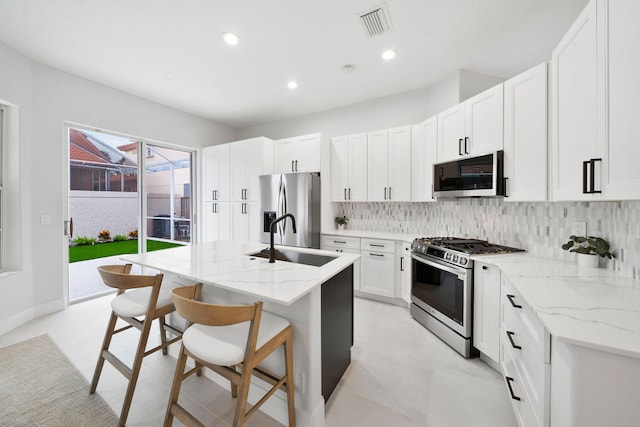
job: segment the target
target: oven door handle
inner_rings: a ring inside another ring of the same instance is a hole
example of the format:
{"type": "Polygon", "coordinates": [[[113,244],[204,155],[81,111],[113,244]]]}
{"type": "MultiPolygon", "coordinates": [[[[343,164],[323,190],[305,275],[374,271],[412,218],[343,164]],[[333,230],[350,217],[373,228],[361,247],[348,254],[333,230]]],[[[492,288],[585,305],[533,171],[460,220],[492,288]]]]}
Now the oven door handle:
{"type": "Polygon", "coordinates": [[[458,275],[461,280],[465,280],[468,273],[467,269],[454,267],[455,266],[450,266],[445,264],[432,261],[425,258],[419,255],[412,253],[412,258],[417,261],[428,265],[438,269],[446,271],[450,273],[458,275]]]}

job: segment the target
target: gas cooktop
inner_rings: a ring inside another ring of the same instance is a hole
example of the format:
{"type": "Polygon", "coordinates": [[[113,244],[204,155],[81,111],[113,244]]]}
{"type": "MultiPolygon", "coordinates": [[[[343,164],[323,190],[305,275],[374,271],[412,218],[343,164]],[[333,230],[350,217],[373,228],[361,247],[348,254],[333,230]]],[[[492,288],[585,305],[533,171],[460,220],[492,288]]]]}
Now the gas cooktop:
{"type": "Polygon", "coordinates": [[[417,252],[421,252],[421,248],[428,246],[459,252],[472,255],[481,254],[494,254],[520,252],[525,251],[522,249],[504,246],[490,243],[484,240],[453,237],[425,237],[415,239],[411,249],[417,252]]]}

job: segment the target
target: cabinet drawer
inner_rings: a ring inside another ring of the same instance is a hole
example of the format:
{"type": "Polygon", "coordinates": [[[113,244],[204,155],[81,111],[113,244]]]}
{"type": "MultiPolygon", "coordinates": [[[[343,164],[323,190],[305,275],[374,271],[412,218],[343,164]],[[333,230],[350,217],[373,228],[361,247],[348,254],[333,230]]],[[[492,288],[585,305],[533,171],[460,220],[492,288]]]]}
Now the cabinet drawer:
{"type": "Polygon", "coordinates": [[[350,237],[331,235],[323,235],[322,238],[321,243],[323,247],[340,248],[356,249],[356,250],[360,249],[360,238],[356,237],[350,237]]]}
{"type": "Polygon", "coordinates": [[[504,347],[503,356],[512,359],[514,365],[518,371],[521,381],[538,420],[543,420],[547,418],[545,414],[545,405],[550,373],[550,336],[533,311],[522,299],[508,281],[503,281],[501,338],[504,347]]]}
{"type": "Polygon", "coordinates": [[[506,338],[501,338],[501,345],[502,361],[501,366],[508,396],[512,404],[519,427],[542,427],[545,425],[537,415],[539,412],[537,405],[530,397],[530,389],[517,368],[517,364],[513,357],[513,353],[510,348],[510,344],[506,338]]]}
{"type": "Polygon", "coordinates": [[[387,240],[365,239],[361,239],[361,250],[366,251],[373,251],[387,253],[395,253],[395,245],[394,241],[387,240]]]}

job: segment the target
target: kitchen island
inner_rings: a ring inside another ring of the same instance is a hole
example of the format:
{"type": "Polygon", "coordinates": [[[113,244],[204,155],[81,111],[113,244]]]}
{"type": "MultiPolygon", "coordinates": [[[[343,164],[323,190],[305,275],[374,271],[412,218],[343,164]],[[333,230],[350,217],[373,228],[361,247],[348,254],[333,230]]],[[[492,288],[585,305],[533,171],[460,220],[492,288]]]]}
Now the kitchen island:
{"type": "MultiPolygon", "coordinates": [[[[265,248],[266,244],[228,241],[217,241],[140,254],[121,256],[122,260],[165,273],[165,279],[186,285],[201,282],[206,285],[203,289],[203,300],[227,304],[243,304],[263,300],[265,310],[288,319],[293,327],[294,343],[295,400],[297,424],[301,426],[324,426],[324,403],[339,380],[350,361],[350,350],[353,340],[353,264],[360,256],[351,254],[340,254],[312,249],[290,248],[286,250],[314,256],[323,255],[333,258],[321,267],[285,261],[270,262],[254,254],[265,248]]],[[[287,424],[286,397],[280,391],[260,408],[281,423],[287,424]]],[[[265,360],[265,366],[279,373],[283,373],[283,353],[280,349],[265,360]]],[[[268,386],[255,378],[250,391],[249,401],[254,403],[268,386]]],[[[228,388],[228,384],[220,383],[228,388]]]]}

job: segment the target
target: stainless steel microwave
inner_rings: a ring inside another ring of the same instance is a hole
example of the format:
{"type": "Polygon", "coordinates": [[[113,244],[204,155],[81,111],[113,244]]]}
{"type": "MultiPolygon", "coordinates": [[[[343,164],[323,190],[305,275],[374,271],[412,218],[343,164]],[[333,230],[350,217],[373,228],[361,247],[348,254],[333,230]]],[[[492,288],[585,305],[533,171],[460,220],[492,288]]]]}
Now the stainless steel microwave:
{"type": "Polygon", "coordinates": [[[433,193],[434,197],[506,197],[503,157],[503,151],[501,150],[489,154],[456,160],[442,163],[434,164],[433,168],[434,178],[434,189],[433,193]]]}

